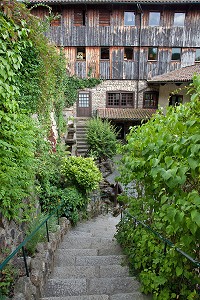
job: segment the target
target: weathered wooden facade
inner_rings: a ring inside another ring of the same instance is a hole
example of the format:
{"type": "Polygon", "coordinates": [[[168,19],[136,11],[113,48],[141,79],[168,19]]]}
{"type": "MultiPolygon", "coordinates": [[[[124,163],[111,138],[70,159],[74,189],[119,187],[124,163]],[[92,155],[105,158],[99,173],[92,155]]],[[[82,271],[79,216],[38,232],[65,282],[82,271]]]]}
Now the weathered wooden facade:
{"type": "MultiPolygon", "coordinates": [[[[67,60],[67,72],[71,75],[75,75],[83,78],[89,76],[101,78],[105,80],[99,89],[90,89],[90,104],[92,108],[91,112],[94,114],[98,108],[97,101],[101,108],[107,107],[138,108],[157,108],[159,101],[159,85],[151,82],[152,77],[167,73],[200,62],[200,1],[194,0],[121,0],[81,0],[52,0],[46,1],[38,0],[29,0],[29,4],[44,3],[52,7],[53,13],[59,15],[58,21],[51,24],[49,30],[46,34],[50,40],[59,47],[63,47],[67,60]],[[125,93],[134,93],[131,101],[125,93]],[[97,98],[101,96],[101,103],[98,102],[97,98]],[[107,102],[108,97],[114,101],[107,102]],[[126,99],[121,101],[120,98],[126,99]]],[[[49,12],[47,7],[38,6],[32,9],[32,13],[43,19],[49,12]]]]}

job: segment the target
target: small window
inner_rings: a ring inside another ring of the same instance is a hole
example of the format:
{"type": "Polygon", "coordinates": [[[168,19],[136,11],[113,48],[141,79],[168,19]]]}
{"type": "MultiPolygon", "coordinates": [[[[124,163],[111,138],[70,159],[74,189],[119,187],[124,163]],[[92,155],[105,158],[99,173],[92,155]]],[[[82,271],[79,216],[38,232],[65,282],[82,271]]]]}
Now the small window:
{"type": "Polygon", "coordinates": [[[124,12],[124,25],[127,26],[135,26],[135,13],[133,12],[124,12]]]}
{"type": "Polygon", "coordinates": [[[99,11],[99,25],[102,26],[110,26],[110,11],[99,11]]]}
{"type": "Polygon", "coordinates": [[[109,60],[109,47],[103,47],[101,48],[100,59],[104,59],[109,60]]]}
{"type": "Polygon", "coordinates": [[[134,103],[134,93],[130,92],[108,92],[107,95],[107,107],[133,107],[134,103]]]}
{"type": "Polygon", "coordinates": [[[158,108],[158,92],[146,92],[144,93],[143,108],[154,108],[154,109],[158,108]]]}
{"type": "Polygon", "coordinates": [[[124,48],[124,60],[133,60],[134,58],[134,54],[133,56],[134,51],[133,53],[133,48],[129,47],[125,47],[127,48],[124,48]]]}
{"type": "Polygon", "coordinates": [[[174,13],[174,26],[184,26],[185,18],[185,13],[174,13]]]}
{"type": "Polygon", "coordinates": [[[89,107],[90,103],[90,94],[87,92],[79,92],[78,99],[78,106],[81,107],[89,107]]]}
{"type": "Polygon", "coordinates": [[[157,55],[158,49],[156,48],[150,47],[148,50],[148,60],[157,60],[157,55]]]}
{"type": "Polygon", "coordinates": [[[196,49],[195,57],[195,61],[198,62],[200,62],[200,49],[196,49]]]}
{"type": "Polygon", "coordinates": [[[160,24],[160,12],[150,12],[149,15],[149,26],[159,26],[160,24]]]}
{"type": "Polygon", "coordinates": [[[74,26],[85,26],[85,11],[81,10],[75,10],[74,13],[74,26]]]}
{"type": "Polygon", "coordinates": [[[183,104],[183,96],[181,95],[171,95],[169,99],[169,106],[177,106],[181,104],[182,102],[183,104]]]}
{"type": "Polygon", "coordinates": [[[180,61],[181,57],[181,48],[172,48],[172,53],[171,60],[175,60],[178,61],[176,60],[180,61]]]}
{"type": "Polygon", "coordinates": [[[51,26],[61,26],[61,17],[62,13],[60,8],[61,7],[56,5],[52,7],[52,13],[54,17],[54,18],[51,22],[51,26]]]}
{"type": "Polygon", "coordinates": [[[77,54],[76,59],[79,60],[86,60],[86,52],[85,47],[78,47],[77,50],[77,54]]]}

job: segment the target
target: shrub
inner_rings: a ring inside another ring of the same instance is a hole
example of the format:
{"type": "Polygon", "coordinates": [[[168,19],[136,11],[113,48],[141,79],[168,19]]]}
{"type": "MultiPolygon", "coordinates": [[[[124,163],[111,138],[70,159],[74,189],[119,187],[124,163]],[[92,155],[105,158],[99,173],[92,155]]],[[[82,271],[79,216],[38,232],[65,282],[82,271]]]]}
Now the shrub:
{"type": "MultiPolygon", "coordinates": [[[[120,166],[120,181],[126,184],[133,183],[137,191],[134,197],[129,197],[126,201],[129,206],[129,210],[139,220],[144,222],[160,234],[165,237],[182,250],[198,261],[200,260],[200,255],[198,250],[200,241],[200,167],[200,136],[199,132],[200,124],[199,114],[200,106],[198,90],[199,84],[199,78],[194,77],[194,84],[197,88],[189,103],[168,109],[167,114],[158,113],[147,123],[137,128],[133,128],[127,138],[127,144],[122,147],[122,160],[120,166]]],[[[146,293],[153,293],[153,299],[165,300],[174,299],[199,299],[197,288],[200,282],[197,268],[172,248],[168,249],[164,256],[164,244],[153,236],[140,225],[134,225],[127,220],[119,226],[117,237],[129,255],[131,266],[139,272],[142,285],[142,290],[146,293]]]]}
{"type": "Polygon", "coordinates": [[[108,158],[112,158],[116,153],[117,139],[117,134],[115,128],[107,120],[103,121],[99,118],[95,118],[88,121],[87,126],[87,142],[89,146],[89,154],[95,158],[98,158],[99,160],[108,158]]]}
{"type": "Polygon", "coordinates": [[[64,189],[58,188],[53,188],[52,186],[52,191],[50,195],[44,199],[43,204],[43,210],[51,212],[52,211],[57,207],[60,205],[59,211],[59,216],[64,216],[68,218],[72,223],[72,224],[76,224],[79,219],[79,211],[86,211],[88,200],[89,199],[74,187],[69,187],[64,189]]]}
{"type": "Polygon", "coordinates": [[[65,159],[62,168],[62,172],[68,184],[77,186],[78,189],[84,194],[86,194],[91,191],[98,188],[99,186],[100,181],[102,180],[102,176],[100,171],[96,165],[95,164],[93,159],[91,158],[87,158],[70,156],[65,159]]]}

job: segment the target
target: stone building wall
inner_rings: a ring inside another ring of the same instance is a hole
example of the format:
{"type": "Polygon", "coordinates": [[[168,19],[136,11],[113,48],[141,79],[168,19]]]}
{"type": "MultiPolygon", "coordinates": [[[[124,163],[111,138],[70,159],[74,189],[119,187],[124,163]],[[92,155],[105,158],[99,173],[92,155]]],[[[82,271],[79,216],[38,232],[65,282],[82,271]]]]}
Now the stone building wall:
{"type": "MultiPolygon", "coordinates": [[[[92,108],[92,115],[96,117],[96,112],[98,108],[106,108],[106,92],[111,91],[115,92],[119,91],[134,92],[135,94],[134,108],[143,108],[143,93],[146,91],[158,91],[158,87],[149,87],[146,81],[144,80],[140,80],[137,85],[137,80],[106,80],[94,87],[89,89],[89,88],[84,89],[83,91],[90,92],[91,94],[92,108]],[[138,102],[138,107],[137,104],[137,100],[138,102]]],[[[74,106],[69,109],[66,109],[65,114],[66,117],[75,116],[76,118],[76,104],[75,102],[74,106]]]]}

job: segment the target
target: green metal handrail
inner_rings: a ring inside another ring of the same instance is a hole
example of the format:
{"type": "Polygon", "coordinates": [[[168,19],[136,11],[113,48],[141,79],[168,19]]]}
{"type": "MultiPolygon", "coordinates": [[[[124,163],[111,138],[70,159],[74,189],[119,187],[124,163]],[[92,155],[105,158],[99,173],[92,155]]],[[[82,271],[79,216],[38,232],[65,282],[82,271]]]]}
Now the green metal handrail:
{"type": "Polygon", "coordinates": [[[24,247],[28,241],[30,241],[32,238],[41,227],[45,224],[46,224],[47,241],[49,242],[49,238],[48,225],[47,221],[54,215],[56,214],[58,219],[58,225],[59,223],[59,216],[58,212],[62,205],[62,203],[57,207],[55,208],[53,212],[46,217],[45,220],[42,221],[35,230],[31,232],[31,234],[24,239],[22,243],[20,243],[16,249],[8,256],[6,258],[0,265],[0,271],[4,268],[11,259],[22,249],[22,250],[24,261],[26,272],[27,277],[29,277],[29,273],[27,265],[26,256],[25,250],[24,247]]]}
{"type": "MultiPolygon", "coordinates": [[[[129,211],[124,210],[123,213],[124,214],[128,216],[133,219],[136,223],[140,224],[148,230],[150,231],[156,236],[163,242],[165,243],[165,248],[164,250],[166,254],[166,246],[168,245],[173,248],[178,252],[189,260],[198,267],[200,267],[200,262],[199,262],[191,257],[191,256],[186,253],[179,248],[174,245],[171,241],[167,239],[157,232],[150,227],[150,226],[139,220],[128,212],[129,211]]],[[[121,218],[123,218],[123,216],[121,213],[121,218]]]]}

